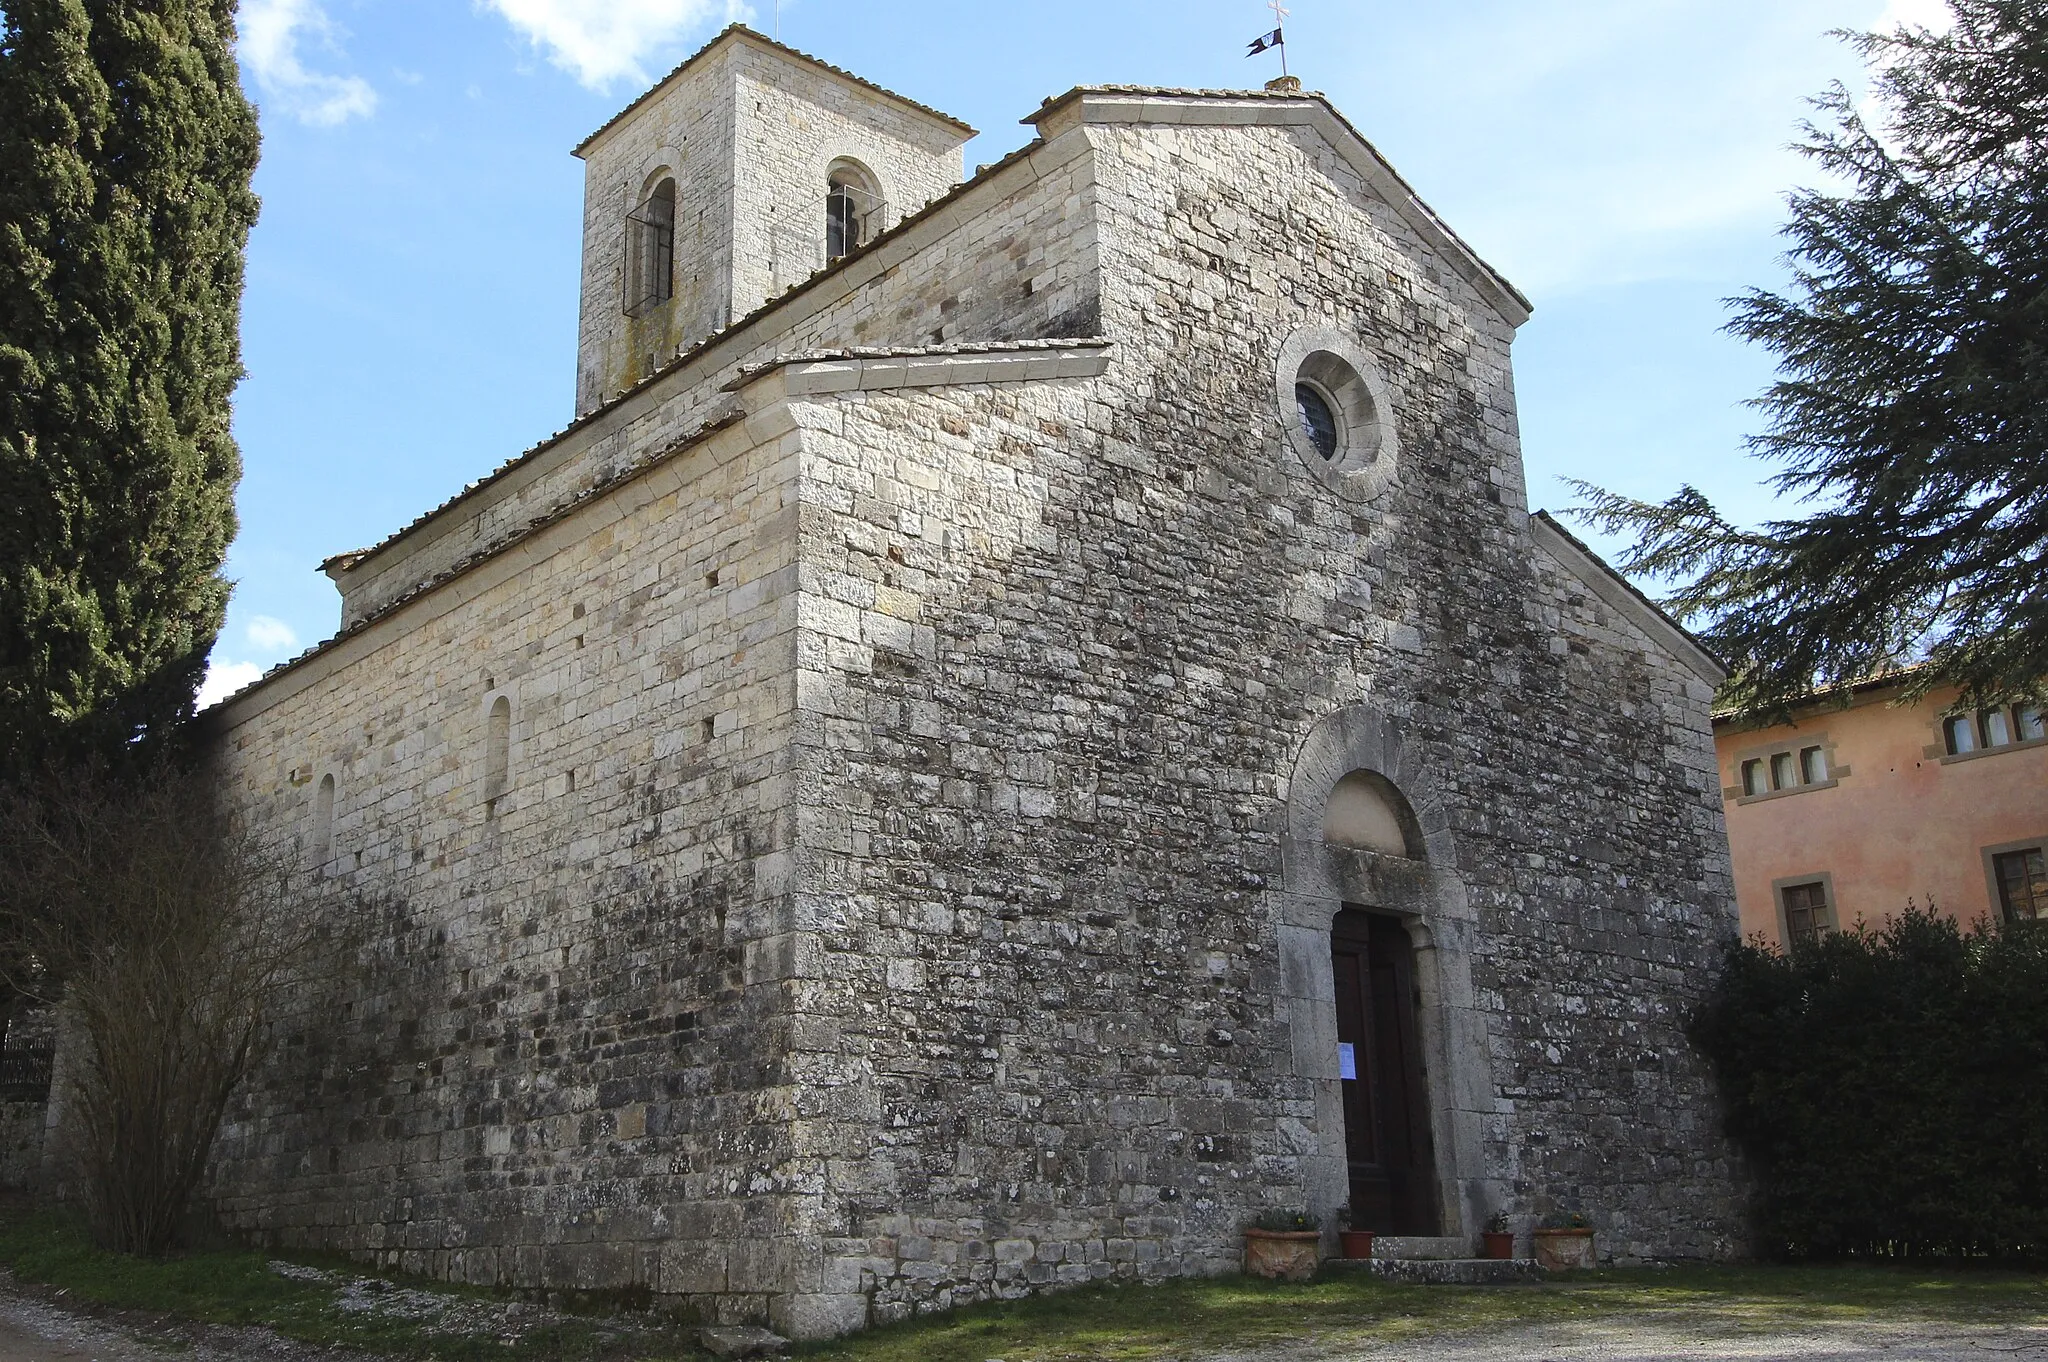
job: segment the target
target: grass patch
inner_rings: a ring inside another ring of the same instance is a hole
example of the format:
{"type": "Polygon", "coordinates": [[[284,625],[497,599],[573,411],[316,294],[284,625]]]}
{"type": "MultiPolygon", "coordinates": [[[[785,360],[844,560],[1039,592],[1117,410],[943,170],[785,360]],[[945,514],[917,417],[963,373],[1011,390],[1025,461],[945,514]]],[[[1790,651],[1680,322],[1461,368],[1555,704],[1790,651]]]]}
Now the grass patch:
{"type": "MultiPolygon", "coordinates": [[[[1819,1324],[1916,1320],[1982,1324],[2048,1323],[2048,1273],[1882,1266],[1764,1266],[1601,1271],[1535,1285],[1489,1288],[1401,1286],[1341,1268],[1303,1286],[1239,1278],[1086,1288],[1026,1300],[970,1307],[795,1351],[813,1362],[1064,1362],[1075,1359],[1157,1362],[1201,1352],[1293,1344],[1385,1343],[1529,1324],[1678,1319],[1694,1334],[1736,1334],[1819,1324]]],[[[693,1357],[694,1331],[645,1314],[575,1316],[531,1306],[512,1293],[376,1276],[334,1259],[294,1258],[328,1275],[280,1276],[263,1253],[230,1250],[156,1261],[99,1252],[70,1219],[42,1213],[0,1212],[0,1258],[21,1280],[65,1292],[65,1300],[210,1324],[262,1325],[306,1343],[450,1362],[646,1362],[693,1357]],[[386,1293],[421,1317],[362,1305],[386,1293]]]]}
{"type": "Polygon", "coordinates": [[[0,1257],[19,1281],[63,1293],[61,1302],[148,1313],[207,1325],[262,1325],[301,1342],[448,1362],[615,1362],[696,1357],[688,1332],[652,1316],[573,1315],[532,1305],[513,1292],[412,1281],[334,1259],[294,1257],[292,1261],[327,1274],[290,1278],[272,1270],[273,1255],[243,1250],[204,1252],[159,1260],[109,1253],[95,1247],[74,1219],[39,1211],[0,1214],[0,1257]]]}
{"type": "Polygon", "coordinates": [[[1191,1351],[1309,1343],[1389,1342],[1527,1324],[1586,1322],[1628,1316],[1683,1315],[1690,1329],[1740,1332],[1828,1322],[1919,1319],[2009,1323],[2048,1322],[2048,1275],[2023,1273],[1854,1266],[1816,1267],[1765,1266],[1744,1268],[1623,1269],[1589,1273],[1538,1285],[1486,1288],[1397,1285],[1341,1269],[1305,1286],[1276,1284],[1241,1278],[1174,1282],[1145,1287],[1095,1287],[1023,1301],[977,1306],[799,1350],[799,1355],[822,1362],[1057,1362],[1086,1358],[1138,1362],[1184,1356],[1191,1351]]]}

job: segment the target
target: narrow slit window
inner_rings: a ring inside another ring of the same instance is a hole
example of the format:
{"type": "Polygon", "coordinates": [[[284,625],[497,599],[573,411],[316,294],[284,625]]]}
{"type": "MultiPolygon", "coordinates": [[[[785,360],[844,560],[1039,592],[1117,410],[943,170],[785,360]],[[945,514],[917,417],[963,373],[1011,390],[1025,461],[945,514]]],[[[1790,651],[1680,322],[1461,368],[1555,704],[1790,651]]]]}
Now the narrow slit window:
{"type": "Polygon", "coordinates": [[[1741,784],[1744,796],[1757,796],[1768,792],[1764,762],[1758,758],[1743,762],[1741,772],[1741,784]]]}
{"type": "Polygon", "coordinates": [[[333,855],[336,784],[334,776],[330,773],[321,778],[316,792],[314,816],[313,861],[316,866],[324,866],[331,861],[333,855]]]}
{"type": "Polygon", "coordinates": [[[1800,755],[1801,779],[1804,784],[1812,785],[1825,783],[1828,778],[1828,766],[1824,748],[1817,746],[1804,748],[1800,755]]]}
{"type": "Polygon", "coordinates": [[[1944,722],[1944,731],[1947,749],[1950,755],[1962,755],[1977,750],[1977,739],[1974,720],[1968,716],[1954,716],[1944,722]]]}
{"type": "Polygon", "coordinates": [[[627,228],[626,312],[629,316],[640,317],[668,302],[673,297],[676,207],[676,186],[672,179],[662,179],[650,196],[628,215],[627,228]]]}
{"type": "Polygon", "coordinates": [[[1771,775],[1771,782],[1773,790],[1783,790],[1795,787],[1798,782],[1795,770],[1793,755],[1788,752],[1774,754],[1770,759],[1771,775]]]}
{"type": "Polygon", "coordinates": [[[493,805],[505,795],[509,788],[511,708],[508,697],[500,696],[491,704],[487,719],[484,794],[487,803],[493,805]]]}

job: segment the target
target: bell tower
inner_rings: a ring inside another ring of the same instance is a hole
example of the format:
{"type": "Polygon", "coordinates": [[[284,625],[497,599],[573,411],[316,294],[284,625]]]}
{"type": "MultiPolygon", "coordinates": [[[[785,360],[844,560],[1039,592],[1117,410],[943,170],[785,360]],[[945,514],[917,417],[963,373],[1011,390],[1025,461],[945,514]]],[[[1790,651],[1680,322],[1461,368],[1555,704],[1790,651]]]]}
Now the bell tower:
{"type": "Polygon", "coordinates": [[[735,24],[581,144],[574,153],[587,164],[576,411],[580,417],[654,372],[669,359],[726,327],[954,188],[962,180],[962,148],[975,129],[735,24]]]}

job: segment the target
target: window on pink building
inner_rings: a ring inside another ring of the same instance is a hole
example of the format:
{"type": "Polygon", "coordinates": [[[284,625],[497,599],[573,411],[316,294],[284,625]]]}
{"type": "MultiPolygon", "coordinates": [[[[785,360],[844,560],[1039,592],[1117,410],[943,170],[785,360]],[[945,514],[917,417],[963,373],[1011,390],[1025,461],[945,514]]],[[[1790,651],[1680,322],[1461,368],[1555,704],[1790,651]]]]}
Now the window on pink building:
{"type": "Polygon", "coordinates": [[[1824,881],[1785,886],[1781,891],[1785,923],[1785,944],[1788,950],[1815,944],[1832,926],[1831,913],[1824,881]]]}
{"type": "Polygon", "coordinates": [[[1825,782],[1829,776],[1824,748],[1817,746],[1804,748],[1800,754],[1801,780],[1806,784],[1819,784],[1825,782]]]}
{"type": "Polygon", "coordinates": [[[2016,706],[2015,713],[2018,734],[2020,741],[2036,741],[2048,736],[2048,722],[2044,722],[2044,715],[2039,707],[2028,705],[2016,706]]]}
{"type": "Polygon", "coordinates": [[[1944,722],[1944,732],[1949,755],[1959,755],[1977,750],[1976,724],[1972,716],[1953,716],[1944,722]]]}
{"type": "Polygon", "coordinates": [[[1993,856],[1994,876],[1997,882],[2003,916],[2008,923],[2037,920],[2048,916],[2048,863],[2042,848],[2035,847],[1993,856]]]}
{"type": "Polygon", "coordinates": [[[1985,713],[1983,722],[1985,743],[1988,748],[2007,745],[2012,741],[2011,730],[2006,713],[2002,710],[1992,710],[1985,713]]]}

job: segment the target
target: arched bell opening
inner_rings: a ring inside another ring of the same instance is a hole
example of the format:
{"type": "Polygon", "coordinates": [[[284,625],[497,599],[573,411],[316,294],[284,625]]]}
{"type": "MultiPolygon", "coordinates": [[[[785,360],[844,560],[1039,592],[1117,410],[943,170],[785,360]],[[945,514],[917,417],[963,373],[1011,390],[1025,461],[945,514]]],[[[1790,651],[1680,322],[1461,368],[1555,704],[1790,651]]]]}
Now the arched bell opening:
{"type": "Polygon", "coordinates": [[[858,162],[843,158],[833,162],[828,171],[826,206],[826,258],[828,264],[840,260],[868,243],[882,230],[885,207],[879,185],[872,172],[858,162]]]}
{"type": "Polygon", "coordinates": [[[662,173],[627,217],[624,310],[629,317],[641,318],[665,306],[674,296],[677,190],[674,178],[662,173]]]}

